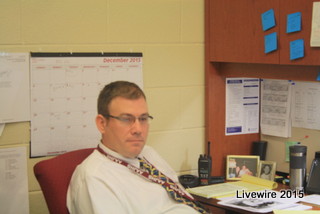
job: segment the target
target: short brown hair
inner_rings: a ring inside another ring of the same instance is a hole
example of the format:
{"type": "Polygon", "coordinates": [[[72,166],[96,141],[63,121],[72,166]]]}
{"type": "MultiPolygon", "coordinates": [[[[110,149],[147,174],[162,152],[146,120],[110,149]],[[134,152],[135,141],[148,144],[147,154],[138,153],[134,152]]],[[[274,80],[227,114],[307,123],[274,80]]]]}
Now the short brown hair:
{"type": "Polygon", "coordinates": [[[142,97],[146,100],[146,97],[144,93],[140,87],[134,83],[126,81],[115,81],[105,86],[101,91],[99,95],[98,100],[97,108],[98,114],[107,115],[109,114],[109,105],[113,99],[117,97],[121,97],[129,99],[137,99],[142,97]]]}

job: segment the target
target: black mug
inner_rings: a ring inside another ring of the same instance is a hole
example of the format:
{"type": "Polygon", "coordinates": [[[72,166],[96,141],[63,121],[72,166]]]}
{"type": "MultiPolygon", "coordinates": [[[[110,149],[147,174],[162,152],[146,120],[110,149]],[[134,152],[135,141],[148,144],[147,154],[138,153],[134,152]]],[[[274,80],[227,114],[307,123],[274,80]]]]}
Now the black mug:
{"type": "Polygon", "coordinates": [[[289,170],[290,178],[290,188],[293,190],[304,190],[305,185],[306,181],[306,159],[307,147],[302,145],[295,145],[289,147],[290,153],[290,172],[289,170]]]}

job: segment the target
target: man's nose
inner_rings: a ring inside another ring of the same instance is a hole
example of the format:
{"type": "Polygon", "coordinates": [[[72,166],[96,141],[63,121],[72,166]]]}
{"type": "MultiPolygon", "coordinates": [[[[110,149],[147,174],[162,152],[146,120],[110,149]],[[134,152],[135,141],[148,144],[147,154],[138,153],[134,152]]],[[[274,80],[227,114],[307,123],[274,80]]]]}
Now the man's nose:
{"type": "Polygon", "coordinates": [[[141,134],[142,130],[142,126],[139,120],[137,118],[134,123],[132,125],[131,129],[134,135],[135,134],[141,134]]]}

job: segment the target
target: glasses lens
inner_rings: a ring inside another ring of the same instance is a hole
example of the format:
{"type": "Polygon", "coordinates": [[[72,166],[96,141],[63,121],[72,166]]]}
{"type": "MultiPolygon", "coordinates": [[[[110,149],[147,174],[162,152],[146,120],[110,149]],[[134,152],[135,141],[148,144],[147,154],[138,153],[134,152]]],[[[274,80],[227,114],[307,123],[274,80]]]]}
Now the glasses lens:
{"type": "Polygon", "coordinates": [[[116,119],[120,121],[124,124],[130,126],[134,124],[136,120],[137,119],[141,125],[145,125],[149,123],[153,118],[152,116],[148,115],[144,115],[137,118],[135,116],[131,115],[123,115],[118,117],[116,116],[109,115],[107,116],[115,119],[116,119]]]}
{"type": "Polygon", "coordinates": [[[142,116],[138,118],[139,122],[142,124],[148,124],[149,123],[151,118],[147,115],[148,116],[142,116]]]}
{"type": "Polygon", "coordinates": [[[132,125],[135,121],[135,117],[133,116],[127,115],[129,116],[121,116],[119,117],[120,121],[124,122],[126,125],[132,125]]]}

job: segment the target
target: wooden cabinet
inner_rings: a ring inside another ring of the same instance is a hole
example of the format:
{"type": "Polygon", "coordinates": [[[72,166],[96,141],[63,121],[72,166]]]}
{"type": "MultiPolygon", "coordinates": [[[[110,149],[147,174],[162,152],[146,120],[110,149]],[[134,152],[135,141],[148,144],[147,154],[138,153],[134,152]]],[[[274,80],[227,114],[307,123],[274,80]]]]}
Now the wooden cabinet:
{"type": "Polygon", "coordinates": [[[205,21],[205,94],[206,141],[211,141],[212,171],[212,175],[226,175],[226,155],[250,155],[252,142],[260,139],[260,134],[251,134],[228,136],[225,135],[225,80],[229,77],[251,77],[277,79],[285,79],[311,81],[315,81],[319,71],[320,59],[320,48],[311,48],[310,43],[312,8],[313,0],[205,0],[205,8],[206,12],[205,21]],[[291,61],[289,57],[289,41],[304,38],[305,52],[305,57],[297,60],[291,61]],[[286,29],[287,15],[296,12],[302,12],[302,32],[287,34],[286,29]],[[278,50],[268,54],[264,54],[264,36],[273,32],[278,32],[278,50]],[[264,32],[261,23],[261,14],[271,8],[275,11],[276,27],[264,32]]]}
{"type": "MultiPolygon", "coordinates": [[[[274,52],[268,55],[264,54],[264,36],[265,34],[262,29],[261,20],[261,13],[273,7],[280,0],[270,0],[266,1],[260,0],[255,1],[249,0],[211,0],[209,3],[210,10],[209,19],[210,49],[210,61],[219,62],[232,62],[255,63],[278,63],[279,57],[279,52],[274,52]]],[[[278,20],[279,16],[278,7],[274,8],[276,20],[278,20]]],[[[278,31],[279,25],[277,24],[269,33],[278,31]]]]}
{"type": "Polygon", "coordinates": [[[213,62],[229,62],[256,63],[306,65],[319,65],[320,52],[319,48],[310,48],[311,22],[313,0],[270,0],[266,1],[262,0],[236,0],[212,0],[207,3],[209,8],[208,23],[207,22],[210,43],[209,46],[209,60],[213,62]],[[286,33],[287,21],[287,15],[296,12],[302,12],[302,31],[293,33],[286,33]],[[290,42],[297,39],[304,39],[305,49],[305,57],[297,60],[290,60],[290,42]],[[278,50],[267,54],[264,53],[264,36],[277,31],[278,43],[278,50]],[[272,8],[275,14],[276,26],[266,31],[262,31],[261,14],[272,8]]]}
{"type": "Polygon", "coordinates": [[[279,21],[281,25],[280,26],[280,40],[279,44],[280,60],[280,64],[301,65],[320,65],[320,47],[310,47],[311,28],[312,22],[312,12],[313,4],[314,0],[280,0],[280,17],[279,21]],[[302,30],[299,32],[290,33],[290,34],[286,33],[286,29],[287,15],[296,12],[302,12],[302,30]],[[294,60],[290,60],[290,42],[298,39],[304,39],[304,53],[305,57],[300,59],[294,60]]]}

